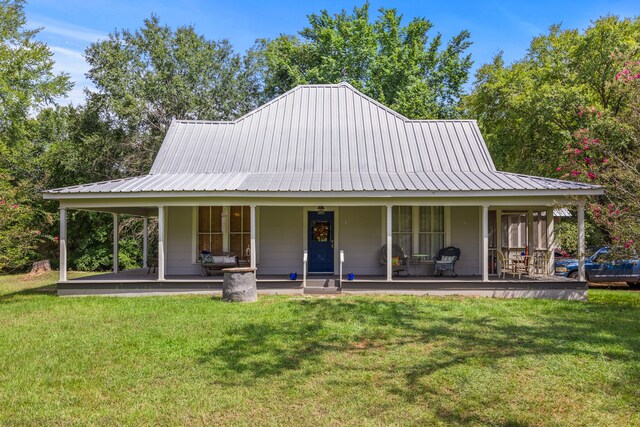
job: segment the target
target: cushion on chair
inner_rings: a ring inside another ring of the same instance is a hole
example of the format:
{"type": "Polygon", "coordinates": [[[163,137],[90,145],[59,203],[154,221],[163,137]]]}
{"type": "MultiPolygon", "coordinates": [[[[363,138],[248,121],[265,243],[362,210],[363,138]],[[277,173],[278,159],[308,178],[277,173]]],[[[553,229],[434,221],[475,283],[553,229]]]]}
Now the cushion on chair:
{"type": "Polygon", "coordinates": [[[214,256],[211,254],[202,254],[201,257],[201,262],[204,263],[214,263],[214,256]]]}
{"type": "Polygon", "coordinates": [[[457,256],[442,256],[441,260],[437,260],[436,263],[447,264],[449,264],[455,261],[456,257],[457,256]]]}
{"type": "Polygon", "coordinates": [[[395,266],[399,266],[400,264],[400,257],[396,256],[394,257],[392,257],[392,265],[395,266]]]}
{"type": "Polygon", "coordinates": [[[223,259],[223,263],[226,264],[235,264],[236,262],[236,257],[234,256],[224,256],[223,259]]]}

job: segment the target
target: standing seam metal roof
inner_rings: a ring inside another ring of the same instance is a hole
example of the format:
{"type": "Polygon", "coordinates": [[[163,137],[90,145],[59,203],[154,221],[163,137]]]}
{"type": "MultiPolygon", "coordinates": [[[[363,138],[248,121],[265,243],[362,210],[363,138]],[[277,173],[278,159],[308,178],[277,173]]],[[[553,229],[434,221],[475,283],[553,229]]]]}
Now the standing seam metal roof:
{"type": "Polygon", "coordinates": [[[594,189],[599,187],[572,182],[500,172],[496,170],[476,122],[472,120],[410,120],[361,93],[346,83],[334,85],[309,85],[299,86],[233,122],[187,121],[173,121],[148,176],[69,187],[48,191],[52,193],[90,193],[188,191],[328,192],[335,191],[434,191],[594,189]]]}

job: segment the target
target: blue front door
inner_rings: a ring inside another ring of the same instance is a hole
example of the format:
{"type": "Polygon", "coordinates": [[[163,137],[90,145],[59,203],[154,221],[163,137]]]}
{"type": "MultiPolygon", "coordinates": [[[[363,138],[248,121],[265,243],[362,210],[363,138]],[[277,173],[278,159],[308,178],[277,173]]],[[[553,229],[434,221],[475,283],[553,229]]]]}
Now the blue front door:
{"type": "Polygon", "coordinates": [[[334,273],[334,212],[324,212],[308,211],[308,271],[311,273],[334,273]]]}

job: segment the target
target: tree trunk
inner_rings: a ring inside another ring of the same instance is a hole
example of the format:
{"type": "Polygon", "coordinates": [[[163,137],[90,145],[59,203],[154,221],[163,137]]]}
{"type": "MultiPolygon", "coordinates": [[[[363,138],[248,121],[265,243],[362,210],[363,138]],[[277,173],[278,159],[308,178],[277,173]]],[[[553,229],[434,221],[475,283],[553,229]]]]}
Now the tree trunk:
{"type": "Polygon", "coordinates": [[[43,260],[34,262],[31,269],[30,274],[39,274],[52,271],[51,267],[50,260],[46,259],[48,260],[43,260]]]}

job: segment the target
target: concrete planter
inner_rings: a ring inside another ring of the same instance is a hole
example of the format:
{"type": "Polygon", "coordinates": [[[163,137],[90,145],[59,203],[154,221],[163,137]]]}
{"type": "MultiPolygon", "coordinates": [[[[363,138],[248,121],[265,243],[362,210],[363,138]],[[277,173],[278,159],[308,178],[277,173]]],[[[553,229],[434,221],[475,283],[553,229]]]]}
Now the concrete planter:
{"type": "Polygon", "coordinates": [[[257,291],[255,269],[256,268],[244,267],[242,268],[227,268],[222,270],[224,276],[222,294],[222,300],[229,302],[253,302],[257,301],[257,291]]]}

